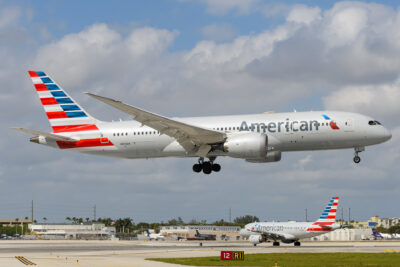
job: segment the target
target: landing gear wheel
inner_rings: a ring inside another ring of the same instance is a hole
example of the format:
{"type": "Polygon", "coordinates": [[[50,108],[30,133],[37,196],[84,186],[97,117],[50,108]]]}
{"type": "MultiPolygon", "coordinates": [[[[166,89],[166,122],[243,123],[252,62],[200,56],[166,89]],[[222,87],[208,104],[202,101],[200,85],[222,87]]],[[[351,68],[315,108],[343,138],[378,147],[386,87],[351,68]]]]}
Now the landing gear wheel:
{"type": "Polygon", "coordinates": [[[253,245],[255,248],[257,244],[253,244],[253,245]]]}
{"type": "Polygon", "coordinates": [[[210,174],[212,171],[212,166],[210,162],[206,161],[207,162],[204,162],[202,167],[204,175],[205,174],[210,174]]]}
{"type": "Polygon", "coordinates": [[[213,164],[212,167],[212,171],[217,172],[219,172],[221,170],[221,166],[218,164],[213,164]]]}
{"type": "Polygon", "coordinates": [[[280,243],[276,241],[274,243],[273,241],[273,246],[280,246],[280,243]]]}
{"type": "Polygon", "coordinates": [[[299,241],[295,241],[294,244],[294,246],[300,246],[301,244],[299,241]]]}
{"type": "Polygon", "coordinates": [[[354,152],[354,157],[353,159],[354,163],[358,164],[361,160],[360,156],[359,158],[359,153],[363,151],[365,151],[365,147],[355,147],[354,150],[355,154],[354,152]]]}
{"type": "Polygon", "coordinates": [[[201,172],[202,170],[202,165],[200,164],[194,164],[193,167],[193,171],[197,173],[201,172]]]}

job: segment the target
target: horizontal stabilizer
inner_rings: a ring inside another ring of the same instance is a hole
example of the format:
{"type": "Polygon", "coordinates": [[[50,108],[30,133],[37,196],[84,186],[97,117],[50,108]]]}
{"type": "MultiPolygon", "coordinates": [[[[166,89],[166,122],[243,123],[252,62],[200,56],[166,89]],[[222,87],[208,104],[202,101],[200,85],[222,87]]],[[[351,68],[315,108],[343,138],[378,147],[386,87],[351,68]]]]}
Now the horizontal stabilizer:
{"type": "Polygon", "coordinates": [[[48,137],[54,139],[58,141],[77,141],[77,139],[75,139],[68,137],[55,134],[44,132],[33,130],[21,128],[14,128],[14,127],[10,129],[12,129],[20,131],[26,133],[39,136],[43,136],[48,137]]]}

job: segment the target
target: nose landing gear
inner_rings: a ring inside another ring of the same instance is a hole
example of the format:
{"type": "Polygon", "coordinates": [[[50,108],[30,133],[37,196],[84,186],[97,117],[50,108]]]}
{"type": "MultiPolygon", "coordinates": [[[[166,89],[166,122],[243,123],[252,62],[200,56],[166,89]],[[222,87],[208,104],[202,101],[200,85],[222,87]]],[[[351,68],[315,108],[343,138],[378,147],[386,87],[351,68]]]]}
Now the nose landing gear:
{"type": "Polygon", "coordinates": [[[204,174],[209,174],[214,171],[214,172],[218,172],[221,170],[221,166],[219,164],[215,163],[214,164],[215,157],[211,158],[210,157],[210,161],[204,161],[204,158],[199,158],[198,164],[194,164],[193,167],[193,171],[198,173],[202,171],[203,171],[204,174]]]}
{"type": "Polygon", "coordinates": [[[360,164],[361,159],[358,155],[359,152],[365,151],[365,147],[356,147],[354,149],[355,151],[355,155],[353,159],[354,163],[358,164],[359,162],[360,164]]]}

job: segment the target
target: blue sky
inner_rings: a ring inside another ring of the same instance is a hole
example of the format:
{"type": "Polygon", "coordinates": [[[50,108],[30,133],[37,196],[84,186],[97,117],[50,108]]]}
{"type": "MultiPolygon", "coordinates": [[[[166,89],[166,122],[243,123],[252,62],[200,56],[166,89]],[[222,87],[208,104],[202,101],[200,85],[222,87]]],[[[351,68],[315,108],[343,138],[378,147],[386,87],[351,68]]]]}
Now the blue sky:
{"type": "Polygon", "coordinates": [[[189,116],[255,113],[274,110],[279,111],[331,109],[359,112],[375,117],[393,131],[393,138],[389,143],[369,148],[361,154],[363,163],[354,167],[351,150],[285,153],[281,162],[272,164],[249,164],[237,159],[219,159],[224,170],[219,174],[205,177],[191,173],[192,159],[120,160],[69,153],[29,143],[28,136],[7,130],[1,132],[0,148],[7,153],[0,154],[0,186],[4,189],[0,197],[1,217],[28,217],[31,198],[37,205],[37,218],[48,217],[50,222],[63,221],[66,216],[90,217],[95,203],[100,217],[132,217],[135,222],[166,220],[180,216],[186,220],[194,218],[212,220],[227,219],[228,209],[232,208],[233,217],[248,214],[271,220],[304,219],[304,209],[308,207],[309,217],[317,217],[331,196],[338,195],[345,210],[350,207],[355,218],[361,220],[377,214],[388,217],[398,216],[399,189],[398,174],[400,121],[398,117],[400,93],[400,17],[397,1],[361,2],[305,1],[166,0],[160,1],[0,1],[0,54],[3,63],[0,69],[1,126],[5,129],[16,126],[49,131],[49,126],[26,71],[30,69],[44,70],[94,116],[103,120],[129,119],[129,117],[84,95],[88,91],[121,99],[128,103],[168,116],[189,116]]]}

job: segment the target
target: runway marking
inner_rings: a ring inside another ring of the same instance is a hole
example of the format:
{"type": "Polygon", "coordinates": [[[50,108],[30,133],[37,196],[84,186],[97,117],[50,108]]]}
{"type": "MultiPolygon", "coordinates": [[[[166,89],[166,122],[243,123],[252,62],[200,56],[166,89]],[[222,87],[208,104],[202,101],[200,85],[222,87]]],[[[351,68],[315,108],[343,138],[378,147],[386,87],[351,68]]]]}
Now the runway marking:
{"type": "Polygon", "coordinates": [[[76,260],[76,264],[72,265],[73,266],[83,266],[85,265],[80,265],[79,262],[79,260],[76,260]]]}
{"type": "Polygon", "coordinates": [[[391,252],[400,252],[400,251],[396,250],[384,249],[379,249],[381,250],[391,252]]]}
{"type": "Polygon", "coordinates": [[[15,256],[15,258],[19,260],[21,262],[26,265],[36,265],[36,264],[30,261],[24,257],[22,256],[15,256]]]}

